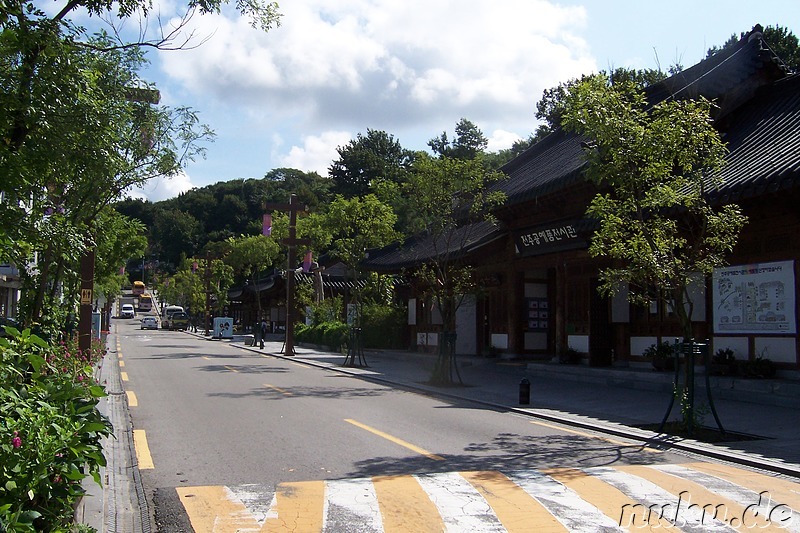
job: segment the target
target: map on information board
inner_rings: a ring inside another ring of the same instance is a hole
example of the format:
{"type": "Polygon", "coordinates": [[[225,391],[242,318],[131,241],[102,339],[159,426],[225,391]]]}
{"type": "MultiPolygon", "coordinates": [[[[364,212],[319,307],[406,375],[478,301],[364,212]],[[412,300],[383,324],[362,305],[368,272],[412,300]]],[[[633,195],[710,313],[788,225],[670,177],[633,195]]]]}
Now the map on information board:
{"type": "Polygon", "coordinates": [[[715,270],[713,277],[714,333],[796,333],[794,261],[776,262],[734,266],[715,270]]]}

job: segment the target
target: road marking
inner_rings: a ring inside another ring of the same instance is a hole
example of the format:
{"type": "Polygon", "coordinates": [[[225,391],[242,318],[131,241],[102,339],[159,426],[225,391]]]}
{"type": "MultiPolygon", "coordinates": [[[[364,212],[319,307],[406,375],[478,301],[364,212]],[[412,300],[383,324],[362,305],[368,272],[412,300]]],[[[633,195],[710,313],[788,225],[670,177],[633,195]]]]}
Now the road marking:
{"type": "Polygon", "coordinates": [[[286,396],[290,396],[294,395],[292,393],[270,384],[264,384],[264,386],[274,390],[286,396]]]}
{"type": "MultiPolygon", "coordinates": [[[[480,531],[488,533],[500,533],[507,531],[503,526],[482,494],[465,478],[454,472],[431,474],[419,474],[415,476],[417,481],[437,508],[447,531],[480,531]]],[[[547,528],[536,522],[537,531],[551,531],[547,528]]],[[[567,531],[562,526],[558,531],[567,531]]],[[[560,525],[554,520],[555,525],[560,525]]]]}
{"type": "Polygon", "coordinates": [[[138,469],[154,469],[154,464],[150,452],[145,431],[146,430],[133,430],[134,445],[135,447],[138,465],[138,469]]]}
{"type": "Polygon", "coordinates": [[[306,368],[308,368],[308,366],[301,363],[293,362],[291,362],[291,364],[305,369],[306,368]]]}
{"type": "Polygon", "coordinates": [[[129,381],[128,375],[127,372],[120,372],[120,377],[123,382],[125,382],[129,381]]]}
{"type": "Polygon", "coordinates": [[[134,392],[132,391],[126,391],[128,402],[129,407],[138,407],[138,400],[134,392]]]}
{"type": "Polygon", "coordinates": [[[538,530],[567,531],[548,510],[518,484],[502,473],[490,471],[491,472],[462,472],[461,475],[475,487],[491,507],[506,531],[513,533],[520,532],[527,532],[531,530],[531,524],[536,524],[538,530]]]}
{"type": "MultiPolygon", "coordinates": [[[[623,521],[623,514],[626,509],[638,509],[641,505],[640,501],[604,481],[582,470],[570,468],[545,469],[543,472],[572,490],[581,498],[596,508],[602,513],[613,520],[623,521]]],[[[675,525],[660,516],[653,516],[648,520],[641,511],[624,516],[630,520],[629,530],[644,528],[668,528],[671,532],[675,525]]]]}
{"type": "Polygon", "coordinates": [[[177,492],[191,523],[192,527],[196,533],[261,531],[261,525],[249,511],[242,502],[235,498],[227,487],[209,486],[211,487],[176,487],[177,492]]]}
{"type": "Polygon", "coordinates": [[[330,481],[325,482],[326,491],[325,518],[324,531],[357,531],[361,533],[378,532],[384,532],[377,493],[371,479],[363,479],[330,481]]]}
{"type": "Polygon", "coordinates": [[[325,484],[318,482],[292,482],[280,484],[274,496],[274,503],[261,530],[268,532],[284,532],[288,531],[309,532],[323,531],[325,506],[325,484]]]}
{"type": "Polygon", "coordinates": [[[538,421],[530,421],[530,423],[549,428],[590,438],[604,441],[612,444],[629,447],[638,447],[645,451],[653,453],[663,453],[661,450],[650,448],[644,445],[633,442],[624,442],[580,431],[538,421]]]}
{"type": "MultiPolygon", "coordinates": [[[[776,525],[772,525],[765,519],[769,511],[759,513],[746,510],[745,506],[715,491],[710,491],[705,487],[695,482],[655,468],[647,468],[636,465],[621,467],[617,470],[632,474],[658,485],[671,493],[671,499],[673,503],[680,497],[686,507],[697,501],[711,503],[719,510],[724,509],[726,521],[744,519],[745,523],[731,523],[732,526],[744,526],[748,529],[754,528],[759,530],[776,531],[785,531],[785,529],[776,525]]],[[[706,520],[700,523],[706,527],[710,521],[709,516],[714,514],[710,512],[705,515],[706,520]]],[[[754,498],[750,503],[757,504],[758,500],[754,498]]]]}
{"type": "Polygon", "coordinates": [[[126,367],[125,366],[125,362],[121,360],[118,363],[120,368],[126,367]]]}
{"type": "Polygon", "coordinates": [[[720,531],[731,532],[752,529],[798,532],[798,483],[725,465],[694,463],[551,469],[548,474],[537,470],[465,472],[447,472],[278,484],[277,490],[265,485],[185,488],[177,489],[196,532],[307,531],[335,532],[354,531],[365,533],[421,531],[463,531],[493,533],[504,531],[564,531],[584,533],[657,530],[695,532],[720,531]],[[737,480],[772,487],[774,481],[793,496],[782,502],[738,484],[737,480]]]}
{"type": "Polygon", "coordinates": [[[233,372],[237,373],[240,371],[235,368],[228,365],[223,365],[225,368],[233,372]]]}
{"type": "Polygon", "coordinates": [[[446,460],[442,457],[391,435],[351,419],[345,419],[345,421],[349,423],[372,433],[383,438],[417,453],[438,461],[442,461],[446,460]]]}
{"type": "Polygon", "coordinates": [[[412,531],[416,533],[435,532],[439,533],[445,530],[445,526],[437,508],[413,476],[379,476],[372,479],[383,519],[383,528],[386,533],[403,532],[412,531]]]}

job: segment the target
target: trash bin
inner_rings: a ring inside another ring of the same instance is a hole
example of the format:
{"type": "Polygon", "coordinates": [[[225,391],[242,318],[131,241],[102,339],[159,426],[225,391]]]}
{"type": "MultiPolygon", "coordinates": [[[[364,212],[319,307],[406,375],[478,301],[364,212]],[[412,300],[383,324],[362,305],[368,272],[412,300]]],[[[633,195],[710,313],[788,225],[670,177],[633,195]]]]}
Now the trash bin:
{"type": "Polygon", "coordinates": [[[530,389],[531,385],[529,380],[527,378],[523,378],[519,385],[519,405],[530,405],[530,389]]]}

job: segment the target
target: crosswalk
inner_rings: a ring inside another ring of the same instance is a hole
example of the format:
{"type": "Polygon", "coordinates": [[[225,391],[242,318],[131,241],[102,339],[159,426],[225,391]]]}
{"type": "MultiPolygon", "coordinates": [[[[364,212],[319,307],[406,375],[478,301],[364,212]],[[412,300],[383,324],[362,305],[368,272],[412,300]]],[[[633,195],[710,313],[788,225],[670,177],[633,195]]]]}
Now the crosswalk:
{"type": "Polygon", "coordinates": [[[580,532],[643,531],[655,530],[695,532],[766,531],[800,532],[800,483],[727,465],[697,462],[693,463],[512,471],[447,472],[323,481],[287,482],[273,488],[263,485],[180,487],[177,492],[196,533],[295,532],[544,532],[557,531],[580,532]]]}

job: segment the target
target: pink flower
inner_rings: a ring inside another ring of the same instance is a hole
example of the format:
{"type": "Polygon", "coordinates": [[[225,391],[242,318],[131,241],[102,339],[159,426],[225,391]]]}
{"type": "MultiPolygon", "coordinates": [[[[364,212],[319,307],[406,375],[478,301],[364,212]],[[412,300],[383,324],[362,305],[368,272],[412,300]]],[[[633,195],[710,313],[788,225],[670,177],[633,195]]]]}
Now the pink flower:
{"type": "Polygon", "coordinates": [[[22,445],[22,441],[20,437],[18,435],[18,431],[14,431],[14,436],[12,439],[12,446],[15,448],[20,448],[22,445]]]}

